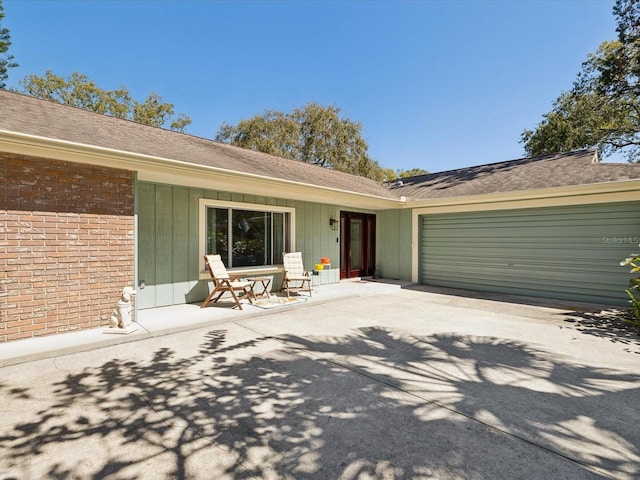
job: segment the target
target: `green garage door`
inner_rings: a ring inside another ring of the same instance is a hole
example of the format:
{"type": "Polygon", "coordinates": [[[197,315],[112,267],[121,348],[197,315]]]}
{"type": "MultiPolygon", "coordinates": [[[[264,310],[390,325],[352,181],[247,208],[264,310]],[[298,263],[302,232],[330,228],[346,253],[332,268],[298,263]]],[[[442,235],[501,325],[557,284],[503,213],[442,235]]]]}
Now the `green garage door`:
{"type": "Polygon", "coordinates": [[[620,305],[627,305],[627,298],[624,292],[630,277],[628,268],[619,266],[620,261],[637,250],[640,239],[640,202],[621,203],[467,213],[422,215],[420,281],[425,284],[512,294],[620,305]]]}

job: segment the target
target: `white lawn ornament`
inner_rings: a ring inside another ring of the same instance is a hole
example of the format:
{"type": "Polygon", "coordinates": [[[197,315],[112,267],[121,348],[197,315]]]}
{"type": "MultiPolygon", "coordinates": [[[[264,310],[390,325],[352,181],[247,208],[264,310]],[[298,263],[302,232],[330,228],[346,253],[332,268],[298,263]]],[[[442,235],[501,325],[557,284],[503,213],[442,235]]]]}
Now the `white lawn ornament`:
{"type": "Polygon", "coordinates": [[[135,288],[127,286],[123,288],[122,294],[111,314],[110,323],[109,328],[105,329],[102,333],[130,333],[137,330],[137,326],[132,323],[132,298],[136,293],[135,288]]]}

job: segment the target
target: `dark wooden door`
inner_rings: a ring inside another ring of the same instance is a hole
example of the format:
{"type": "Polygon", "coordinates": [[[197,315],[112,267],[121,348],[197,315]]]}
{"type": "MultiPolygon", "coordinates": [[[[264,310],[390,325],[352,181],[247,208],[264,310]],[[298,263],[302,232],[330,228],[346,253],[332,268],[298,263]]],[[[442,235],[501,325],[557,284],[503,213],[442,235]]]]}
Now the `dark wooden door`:
{"type": "Polygon", "coordinates": [[[373,276],[375,269],[375,215],[352,212],[341,212],[340,216],[341,236],[341,248],[340,279],[367,276],[373,276]]]}

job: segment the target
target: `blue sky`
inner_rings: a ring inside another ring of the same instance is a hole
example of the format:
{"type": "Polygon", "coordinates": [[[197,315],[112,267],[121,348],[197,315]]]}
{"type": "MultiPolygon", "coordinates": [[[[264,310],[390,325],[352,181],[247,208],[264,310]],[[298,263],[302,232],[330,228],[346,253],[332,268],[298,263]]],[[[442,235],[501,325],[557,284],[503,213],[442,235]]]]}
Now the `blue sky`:
{"type": "Polygon", "coordinates": [[[5,12],[4,26],[10,29],[12,44],[10,51],[20,66],[9,71],[8,87],[18,87],[18,80],[29,74],[42,75],[48,69],[64,77],[76,70],[90,77],[103,89],[126,86],[138,101],[153,91],[194,120],[186,132],[213,139],[222,122],[235,123],[267,110],[290,111],[309,102],[338,106],[346,118],[361,122],[371,157],[386,167],[397,169],[423,168],[433,172],[523,157],[521,130],[535,126],[561,91],[570,89],[583,61],[602,41],[615,39],[614,1],[545,0],[523,1],[238,1],[2,0],[5,12]]]}

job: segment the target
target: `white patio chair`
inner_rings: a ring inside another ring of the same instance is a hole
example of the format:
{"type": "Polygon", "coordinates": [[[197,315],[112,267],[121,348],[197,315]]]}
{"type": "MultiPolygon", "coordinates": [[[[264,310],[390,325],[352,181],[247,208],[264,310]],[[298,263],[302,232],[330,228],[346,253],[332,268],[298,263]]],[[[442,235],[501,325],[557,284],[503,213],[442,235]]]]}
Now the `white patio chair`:
{"type": "Polygon", "coordinates": [[[252,286],[254,282],[231,278],[227,272],[226,268],[223,263],[220,255],[204,255],[206,267],[211,277],[214,287],[212,291],[200,306],[203,309],[212,299],[215,304],[225,292],[230,292],[238,308],[242,311],[242,306],[236,292],[240,292],[246,296],[251,304],[253,302],[254,294],[252,286]],[[213,297],[217,295],[215,299],[213,297]]]}
{"type": "Polygon", "coordinates": [[[291,292],[308,291],[310,298],[312,295],[310,271],[304,271],[304,267],[301,252],[283,253],[284,274],[280,289],[281,292],[286,289],[287,297],[289,297],[291,292]]]}

